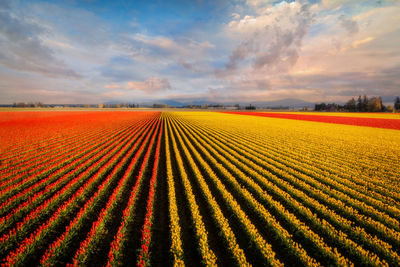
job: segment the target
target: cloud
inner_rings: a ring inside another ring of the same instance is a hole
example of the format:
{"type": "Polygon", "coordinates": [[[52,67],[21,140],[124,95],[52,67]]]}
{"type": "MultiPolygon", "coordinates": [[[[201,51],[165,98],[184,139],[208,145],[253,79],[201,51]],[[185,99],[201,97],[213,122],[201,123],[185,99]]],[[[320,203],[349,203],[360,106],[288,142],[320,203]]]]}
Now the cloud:
{"type": "Polygon", "coordinates": [[[250,58],[251,63],[255,69],[260,69],[266,67],[268,71],[284,66],[291,66],[296,63],[303,38],[310,26],[313,16],[309,10],[308,5],[302,5],[296,2],[290,3],[283,2],[276,7],[266,9],[264,13],[257,17],[246,16],[241,21],[232,21],[229,26],[232,30],[243,34],[244,39],[233,51],[229,58],[229,62],[226,65],[226,69],[236,69],[240,62],[250,58]],[[244,31],[250,33],[249,37],[244,31]]]}
{"type": "Polygon", "coordinates": [[[126,93],[127,92],[119,91],[112,91],[110,92],[103,92],[101,95],[108,98],[116,98],[124,96],[126,93]]]}
{"type": "Polygon", "coordinates": [[[366,38],[359,40],[354,41],[352,46],[354,47],[352,48],[357,48],[362,45],[370,42],[374,40],[374,38],[372,37],[366,37],[366,38]]]}
{"type": "Polygon", "coordinates": [[[157,14],[140,8],[126,10],[131,16],[115,16],[113,7],[103,3],[83,4],[79,1],[20,1],[0,0],[0,100],[7,104],[15,101],[70,102],[96,102],[111,98],[117,99],[158,100],[167,97],[171,93],[196,100],[197,97],[214,102],[246,99],[246,101],[279,99],[293,96],[313,101],[344,101],[353,94],[370,94],[395,95],[399,87],[400,38],[399,1],[362,1],[338,0],[328,1],[302,0],[296,1],[254,0],[218,1],[221,11],[217,13],[206,13],[207,1],[198,1],[196,17],[187,17],[194,10],[177,14],[182,21],[177,22],[164,12],[157,14]]]}
{"type": "Polygon", "coordinates": [[[180,65],[188,70],[197,71],[199,69],[193,66],[200,65],[199,62],[204,61],[205,57],[208,57],[208,52],[215,47],[213,44],[207,41],[199,42],[187,37],[171,38],[163,36],[152,36],[141,34],[137,34],[130,39],[134,42],[132,48],[136,52],[134,58],[140,57],[142,56],[151,57],[155,60],[164,62],[168,60],[180,65]]]}
{"type": "Polygon", "coordinates": [[[127,83],[125,87],[126,90],[137,90],[142,91],[148,94],[164,91],[171,88],[171,86],[167,78],[162,78],[162,79],[154,77],[144,81],[139,82],[137,81],[132,81],[127,83]]]}
{"type": "Polygon", "coordinates": [[[262,13],[264,9],[271,6],[271,4],[275,1],[269,0],[246,0],[246,5],[252,10],[258,13],[262,13]]]}
{"type": "Polygon", "coordinates": [[[87,52],[96,49],[106,48],[112,44],[113,31],[109,28],[107,23],[99,16],[90,10],[91,9],[80,8],[70,4],[62,5],[55,3],[58,1],[31,1],[34,2],[27,6],[29,9],[29,13],[35,16],[35,19],[44,23],[48,23],[51,30],[59,32],[70,40],[75,45],[90,48],[87,52]]]}
{"type": "Polygon", "coordinates": [[[77,79],[82,77],[71,69],[62,61],[56,58],[53,51],[41,42],[41,36],[48,34],[46,28],[37,23],[29,17],[25,16],[15,16],[12,9],[5,5],[0,11],[0,63],[10,69],[21,71],[32,72],[51,77],[75,78],[77,79]]]}
{"type": "Polygon", "coordinates": [[[240,14],[236,13],[232,13],[232,15],[231,15],[233,19],[237,20],[240,19],[241,15],[240,17],[240,14]]]}
{"type": "MultiPolygon", "coordinates": [[[[286,72],[297,62],[302,44],[303,39],[311,25],[314,17],[307,4],[301,4],[297,2],[287,3],[283,1],[279,4],[262,9],[262,13],[256,16],[245,15],[241,20],[235,19],[228,24],[228,31],[234,36],[238,36],[239,44],[234,48],[229,57],[228,61],[223,69],[217,69],[215,73],[217,77],[229,82],[233,88],[245,88],[246,91],[253,90],[266,90],[271,88],[270,76],[286,72]]],[[[252,1],[252,5],[259,5],[257,1],[252,1]]]]}
{"type": "Polygon", "coordinates": [[[346,16],[342,15],[339,18],[340,23],[343,28],[345,28],[349,35],[353,35],[357,33],[358,33],[359,30],[358,23],[354,20],[350,18],[346,18],[346,16]]]}
{"type": "Polygon", "coordinates": [[[117,89],[121,88],[121,86],[117,84],[108,84],[104,86],[104,88],[109,89],[117,89]]]}

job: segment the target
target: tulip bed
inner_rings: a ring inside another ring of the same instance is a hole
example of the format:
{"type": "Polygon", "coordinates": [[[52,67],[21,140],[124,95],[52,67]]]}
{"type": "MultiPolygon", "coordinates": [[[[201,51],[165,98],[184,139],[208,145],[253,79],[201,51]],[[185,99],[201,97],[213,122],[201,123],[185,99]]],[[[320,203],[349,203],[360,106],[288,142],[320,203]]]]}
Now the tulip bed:
{"type": "Polygon", "coordinates": [[[367,117],[361,116],[356,113],[347,113],[335,114],[319,115],[315,113],[285,113],[277,112],[273,113],[263,112],[226,112],[233,114],[249,115],[265,117],[278,118],[298,120],[310,121],[341,124],[372,127],[391,129],[395,129],[400,130],[400,123],[399,116],[394,115],[390,114],[384,114],[385,117],[372,114],[367,117]]]}
{"type": "MultiPolygon", "coordinates": [[[[301,120],[300,116],[325,116],[299,114],[292,120],[285,116],[245,116],[234,113],[202,112],[110,111],[21,112],[0,112],[0,262],[2,266],[68,265],[73,266],[217,266],[330,266],[398,266],[400,261],[400,130],[341,124],[340,116],[327,115],[330,123],[325,119],[301,120]]],[[[369,114],[359,117],[367,120],[369,114]]]]}

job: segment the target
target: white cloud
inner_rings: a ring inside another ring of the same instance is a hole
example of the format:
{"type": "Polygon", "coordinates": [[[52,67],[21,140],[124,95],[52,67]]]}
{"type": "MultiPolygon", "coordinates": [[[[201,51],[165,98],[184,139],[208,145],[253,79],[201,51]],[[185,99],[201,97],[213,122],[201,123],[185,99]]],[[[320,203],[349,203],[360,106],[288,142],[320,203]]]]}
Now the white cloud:
{"type": "Polygon", "coordinates": [[[117,89],[121,88],[121,86],[117,84],[106,84],[104,87],[104,88],[109,89],[117,89]]]}
{"type": "Polygon", "coordinates": [[[238,20],[239,20],[241,16],[239,15],[241,14],[236,13],[232,13],[232,15],[231,15],[233,19],[238,20]]]}
{"type": "Polygon", "coordinates": [[[374,38],[370,36],[363,39],[357,40],[356,40],[353,42],[352,47],[354,48],[358,48],[360,46],[370,42],[374,40],[374,38]]]}
{"type": "Polygon", "coordinates": [[[126,84],[125,89],[128,90],[135,90],[142,91],[148,94],[156,93],[157,92],[164,91],[171,88],[171,86],[167,78],[160,78],[155,77],[151,78],[147,79],[149,80],[141,81],[131,81],[126,84]]]}
{"type": "Polygon", "coordinates": [[[73,78],[78,79],[82,77],[72,69],[62,60],[57,57],[52,49],[42,41],[42,37],[47,34],[45,27],[30,17],[28,16],[21,17],[14,14],[14,10],[7,6],[0,8],[0,64],[10,69],[20,71],[37,73],[45,76],[57,78],[73,78]]]}
{"type": "Polygon", "coordinates": [[[108,98],[118,98],[123,96],[127,93],[126,92],[120,91],[110,91],[108,92],[103,92],[101,95],[108,98]]]}
{"type": "Polygon", "coordinates": [[[160,99],[169,95],[173,86],[175,96],[190,99],[200,98],[212,101],[277,99],[287,97],[297,97],[320,100],[337,97],[345,100],[352,92],[393,94],[398,88],[400,53],[400,38],[400,1],[382,1],[381,5],[373,1],[326,1],[310,4],[305,0],[291,2],[262,0],[239,0],[228,4],[218,21],[188,25],[187,29],[170,34],[166,31],[154,31],[138,18],[128,21],[117,30],[113,21],[105,20],[95,13],[74,4],[59,5],[47,2],[1,1],[0,28],[0,99],[7,102],[36,100],[46,102],[70,102],[97,102],[103,98],[126,99],[160,99]]]}
{"type": "Polygon", "coordinates": [[[189,38],[184,38],[182,37],[175,39],[163,36],[152,36],[141,34],[136,34],[130,38],[136,43],[136,49],[140,49],[140,53],[137,53],[136,56],[141,57],[145,56],[147,59],[151,57],[155,60],[160,61],[164,63],[168,60],[181,65],[185,68],[191,70],[196,69],[192,66],[198,65],[198,61],[203,61],[205,57],[209,57],[208,52],[215,47],[213,44],[207,41],[199,42],[189,38]]]}
{"type": "Polygon", "coordinates": [[[245,89],[247,92],[253,90],[266,90],[271,89],[271,77],[280,73],[286,73],[297,62],[302,44],[303,39],[311,25],[314,16],[309,10],[309,6],[294,2],[290,3],[282,2],[279,4],[263,9],[263,12],[255,16],[246,15],[240,20],[234,19],[228,24],[227,31],[240,42],[232,52],[224,69],[220,69],[216,71],[217,77],[221,78],[230,83],[232,88],[241,89],[245,89]]]}

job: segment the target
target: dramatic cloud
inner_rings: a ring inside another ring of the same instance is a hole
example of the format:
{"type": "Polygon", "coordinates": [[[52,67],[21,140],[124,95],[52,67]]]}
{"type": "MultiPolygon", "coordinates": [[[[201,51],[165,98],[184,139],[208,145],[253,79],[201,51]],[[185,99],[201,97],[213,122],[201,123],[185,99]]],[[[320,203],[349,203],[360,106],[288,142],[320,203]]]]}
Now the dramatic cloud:
{"type": "Polygon", "coordinates": [[[64,62],[56,58],[53,52],[49,47],[45,46],[41,40],[41,36],[48,34],[45,28],[38,24],[31,18],[27,16],[16,16],[6,4],[0,11],[0,63],[9,68],[17,70],[37,73],[52,77],[78,78],[82,77],[74,71],[68,68],[64,62]]]}
{"type": "Polygon", "coordinates": [[[148,94],[156,93],[157,92],[164,91],[171,88],[171,86],[167,78],[159,79],[161,78],[150,78],[150,79],[143,81],[139,82],[135,81],[128,82],[125,87],[126,90],[137,90],[142,91],[148,94]]]}
{"type": "MultiPolygon", "coordinates": [[[[278,7],[266,9],[265,13],[256,18],[253,24],[249,28],[254,30],[250,38],[250,42],[246,41],[241,44],[237,49],[242,50],[253,56],[253,66],[257,69],[266,67],[270,70],[280,66],[291,66],[295,64],[297,60],[303,37],[307,32],[310,26],[313,17],[307,4],[302,5],[295,2],[290,3],[282,2],[278,7]]],[[[236,61],[234,56],[230,58],[230,63],[236,61]]],[[[242,31],[249,27],[241,27],[242,31]]]]}
{"type": "Polygon", "coordinates": [[[184,38],[182,37],[173,39],[161,36],[154,37],[141,34],[139,34],[132,37],[133,44],[135,45],[136,54],[137,58],[143,55],[153,57],[155,60],[163,62],[170,60],[177,64],[179,64],[186,69],[194,71],[198,71],[197,66],[199,61],[204,60],[204,57],[207,57],[207,52],[215,46],[207,41],[205,42],[198,42],[190,38],[184,38]]]}
{"type": "Polygon", "coordinates": [[[121,88],[120,85],[116,84],[108,84],[104,86],[104,88],[109,89],[117,89],[121,88]]]}
{"type": "Polygon", "coordinates": [[[341,15],[339,19],[340,19],[340,22],[341,26],[345,28],[350,35],[352,34],[356,34],[359,30],[357,22],[349,18],[347,18],[343,15],[341,15]]]}
{"type": "MultiPolygon", "coordinates": [[[[311,25],[313,19],[313,15],[309,8],[309,5],[295,2],[289,3],[283,2],[276,6],[265,8],[260,11],[258,16],[251,16],[247,15],[239,20],[232,20],[229,24],[229,31],[234,35],[239,37],[240,43],[232,52],[223,70],[216,70],[217,77],[223,77],[231,82],[233,87],[265,90],[270,88],[269,76],[278,73],[285,72],[297,62],[303,39],[311,25]],[[231,76],[236,76],[232,80],[231,76]]],[[[251,5],[259,6],[258,2],[252,1],[251,5]]]]}
{"type": "Polygon", "coordinates": [[[0,2],[0,98],[3,104],[22,101],[39,101],[47,103],[99,103],[109,101],[157,102],[167,99],[172,103],[177,100],[189,103],[214,102],[227,102],[231,103],[269,101],[287,98],[298,98],[307,101],[346,101],[349,97],[365,94],[390,99],[397,94],[400,87],[400,2],[392,0],[374,1],[326,0],[316,1],[307,0],[285,1],[260,0],[232,1],[165,1],[137,3],[117,0],[111,4],[107,1],[17,1],[5,0],[0,2]]]}
{"type": "Polygon", "coordinates": [[[127,94],[125,93],[127,92],[119,91],[109,91],[111,92],[106,92],[102,93],[102,96],[109,98],[116,98],[121,97],[127,94]]]}

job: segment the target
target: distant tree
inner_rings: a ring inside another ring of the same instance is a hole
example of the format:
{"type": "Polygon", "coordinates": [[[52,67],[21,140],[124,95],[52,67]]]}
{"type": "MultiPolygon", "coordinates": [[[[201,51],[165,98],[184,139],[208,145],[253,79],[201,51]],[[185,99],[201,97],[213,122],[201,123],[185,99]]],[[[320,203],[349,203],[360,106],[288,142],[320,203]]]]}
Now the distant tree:
{"type": "Polygon", "coordinates": [[[361,96],[360,94],[357,100],[356,109],[358,111],[362,111],[362,105],[363,105],[361,96]]]}
{"type": "Polygon", "coordinates": [[[321,104],[316,104],[315,107],[315,111],[325,111],[326,109],[326,105],[323,101],[321,104]]]}
{"type": "Polygon", "coordinates": [[[40,107],[44,107],[44,104],[41,102],[36,102],[33,104],[35,108],[40,107]]]}
{"type": "Polygon", "coordinates": [[[170,107],[166,104],[163,104],[155,103],[154,105],[153,103],[153,108],[167,108],[170,107]]]}
{"type": "Polygon", "coordinates": [[[380,111],[385,111],[386,109],[385,105],[384,105],[381,97],[378,98],[381,108],[380,111]]]}
{"type": "Polygon", "coordinates": [[[356,100],[353,98],[347,102],[344,107],[345,110],[352,111],[356,111],[356,100]]]}
{"type": "Polygon", "coordinates": [[[367,103],[367,111],[372,112],[377,112],[382,111],[382,102],[381,98],[375,97],[373,97],[369,99],[367,103]]]}
{"type": "Polygon", "coordinates": [[[398,111],[400,110],[400,97],[398,96],[397,96],[394,103],[394,109],[398,111]]]}
{"type": "Polygon", "coordinates": [[[338,105],[335,103],[328,103],[326,106],[326,111],[333,112],[334,112],[338,110],[338,105]]]}
{"type": "Polygon", "coordinates": [[[367,111],[368,107],[368,101],[369,101],[366,95],[363,95],[362,104],[362,110],[360,110],[364,112],[367,111]]]}
{"type": "Polygon", "coordinates": [[[255,110],[256,108],[254,105],[253,107],[250,103],[250,105],[245,107],[246,110],[255,110]]]}

